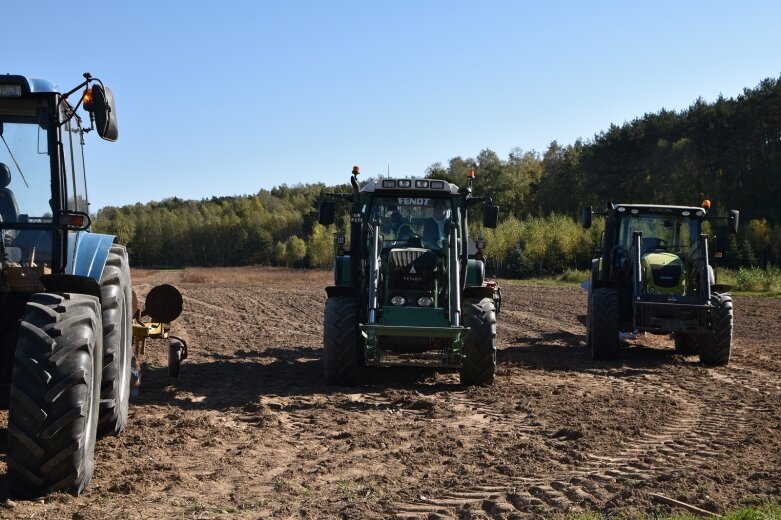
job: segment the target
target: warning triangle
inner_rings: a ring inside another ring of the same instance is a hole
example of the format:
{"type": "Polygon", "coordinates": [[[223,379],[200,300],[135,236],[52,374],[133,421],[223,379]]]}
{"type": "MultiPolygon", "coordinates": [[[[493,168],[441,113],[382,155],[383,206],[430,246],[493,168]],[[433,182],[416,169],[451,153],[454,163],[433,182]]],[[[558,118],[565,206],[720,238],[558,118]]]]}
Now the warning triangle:
{"type": "Polygon", "coordinates": [[[416,274],[415,266],[413,265],[412,265],[409,271],[410,274],[416,274]]]}

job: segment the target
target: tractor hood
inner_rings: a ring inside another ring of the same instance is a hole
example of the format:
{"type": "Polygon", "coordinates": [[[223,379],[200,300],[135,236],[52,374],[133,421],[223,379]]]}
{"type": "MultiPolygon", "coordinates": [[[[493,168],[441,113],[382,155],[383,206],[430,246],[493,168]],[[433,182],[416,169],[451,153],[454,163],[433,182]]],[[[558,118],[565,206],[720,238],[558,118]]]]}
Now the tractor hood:
{"type": "Polygon", "coordinates": [[[685,285],[685,278],[684,265],[682,261],[677,255],[665,252],[653,252],[643,255],[641,261],[645,282],[646,292],[653,294],[672,294],[679,295],[684,293],[685,285]]]}

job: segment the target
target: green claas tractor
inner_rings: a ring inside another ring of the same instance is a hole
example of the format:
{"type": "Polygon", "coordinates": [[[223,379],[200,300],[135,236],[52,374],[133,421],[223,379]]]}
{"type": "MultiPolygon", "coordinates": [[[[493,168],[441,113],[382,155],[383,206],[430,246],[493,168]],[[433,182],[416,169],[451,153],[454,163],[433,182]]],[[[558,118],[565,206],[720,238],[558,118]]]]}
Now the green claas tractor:
{"type": "Polygon", "coordinates": [[[582,220],[584,229],[591,226],[592,214],[602,215],[606,218],[600,258],[593,260],[588,292],[587,343],[595,360],[616,359],[620,354],[620,334],[642,332],[674,335],[676,351],[683,354],[699,354],[702,363],[713,365],[727,365],[731,356],[733,317],[733,306],[729,286],[717,284],[708,256],[708,236],[703,231],[703,222],[725,217],[733,234],[737,232],[739,212],[731,209],[727,217],[707,216],[708,200],[701,207],[619,204],[610,204],[605,212],[595,213],[591,207],[584,208],[582,220]]]}
{"type": "Polygon", "coordinates": [[[501,293],[497,282],[486,280],[482,241],[470,241],[467,216],[475,205],[483,207],[483,225],[489,229],[497,226],[498,206],[492,205],[490,197],[473,197],[471,185],[461,188],[443,180],[421,179],[382,179],[359,186],[356,167],[351,178],[352,194],[331,194],[332,200],[320,201],[319,222],[326,225],[334,222],[336,200],[350,202],[350,251],[346,250],[345,236],[336,236],[335,284],[326,288],[327,296],[324,321],[324,359],[326,384],[349,385],[354,383],[360,366],[420,365],[460,370],[460,382],[469,385],[493,383],[496,363],[496,317],[501,305],[501,293]]]}
{"type": "Polygon", "coordinates": [[[121,433],[127,423],[132,341],[131,324],[131,283],[127,251],[113,236],[91,233],[83,157],[84,135],[93,130],[103,139],[114,142],[118,135],[112,92],[97,79],[86,73],[84,82],[64,93],[49,81],[13,75],[0,75],[0,302],[0,403],[9,409],[7,435],[8,486],[11,496],[35,496],[62,489],[78,494],[92,478],[96,436],[121,433]]]}

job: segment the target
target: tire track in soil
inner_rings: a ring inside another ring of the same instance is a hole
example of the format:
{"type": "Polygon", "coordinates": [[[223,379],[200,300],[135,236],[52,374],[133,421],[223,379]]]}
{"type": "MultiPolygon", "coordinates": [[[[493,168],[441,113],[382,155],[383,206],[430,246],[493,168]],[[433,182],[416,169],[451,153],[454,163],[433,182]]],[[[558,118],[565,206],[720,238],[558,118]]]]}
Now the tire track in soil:
{"type": "MultiPolygon", "coordinates": [[[[642,434],[616,453],[606,456],[586,454],[586,460],[573,469],[540,475],[509,478],[499,475],[495,484],[471,486],[448,492],[436,498],[422,497],[417,501],[393,503],[391,508],[399,518],[415,518],[441,514],[453,514],[454,510],[475,507],[490,511],[491,515],[525,512],[575,511],[588,507],[598,507],[606,502],[620,489],[659,478],[667,480],[681,468],[691,471],[724,457],[729,446],[741,439],[741,433],[751,425],[746,413],[750,408],[743,402],[737,407],[731,397],[731,389],[723,387],[730,379],[714,369],[704,369],[722,384],[722,391],[703,396],[701,380],[696,375],[683,382],[663,373],[659,382],[647,376],[631,376],[619,379],[608,374],[606,380],[600,375],[591,376],[611,388],[611,392],[634,391],[651,392],[663,397],[674,399],[678,405],[678,413],[670,415],[669,420],[659,432],[642,434]]],[[[508,427],[513,421],[489,409],[485,416],[498,419],[508,427]]],[[[526,431],[535,431],[527,425],[526,431]]]]}
{"type": "Polygon", "coordinates": [[[497,332],[507,337],[509,332],[519,333],[518,336],[528,339],[530,332],[548,334],[555,331],[576,337],[584,334],[585,330],[583,326],[569,327],[567,322],[561,320],[548,318],[529,312],[517,310],[503,309],[500,315],[502,320],[501,324],[501,328],[497,328],[497,332]]]}
{"type": "Polygon", "coordinates": [[[255,324],[229,318],[225,315],[232,316],[236,313],[228,313],[224,307],[216,305],[188,296],[183,297],[184,302],[189,304],[187,308],[183,309],[183,314],[198,316],[198,319],[223,324],[229,324],[240,327],[245,327],[249,326],[259,328],[263,331],[264,327],[260,324],[255,324]],[[210,312],[202,312],[197,306],[207,309],[210,312]],[[192,308],[192,304],[195,304],[195,308],[192,308]]]}

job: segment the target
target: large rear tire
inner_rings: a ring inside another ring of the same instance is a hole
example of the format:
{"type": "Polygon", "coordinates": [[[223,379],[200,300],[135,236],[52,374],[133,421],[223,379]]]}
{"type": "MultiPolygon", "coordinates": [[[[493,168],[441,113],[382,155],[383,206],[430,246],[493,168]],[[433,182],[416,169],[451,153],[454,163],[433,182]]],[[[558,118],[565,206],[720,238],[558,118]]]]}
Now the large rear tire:
{"type": "Polygon", "coordinates": [[[703,337],[700,343],[700,359],[702,363],[709,365],[715,365],[722,366],[728,364],[731,356],[732,337],[733,327],[733,307],[731,295],[715,293],[711,297],[711,303],[713,307],[712,316],[713,331],[703,337]]]}
{"type": "Polygon", "coordinates": [[[325,381],[327,385],[334,385],[349,386],[355,384],[358,372],[357,313],[355,299],[351,297],[336,296],[326,299],[324,322],[324,349],[323,356],[325,381]]]}
{"type": "Polygon", "coordinates": [[[462,363],[460,375],[461,385],[490,385],[494,381],[496,365],[496,315],[494,303],[492,298],[485,298],[481,300],[465,300],[462,306],[463,325],[470,328],[464,341],[463,348],[464,357],[462,363]]]}
{"type": "Polygon", "coordinates": [[[100,282],[103,329],[103,368],[98,433],[99,437],[120,434],[127,426],[130,388],[130,377],[132,350],[132,300],[130,274],[127,252],[124,246],[114,244],[110,249],[100,282]]]}
{"type": "Polygon", "coordinates": [[[618,290],[611,288],[599,288],[592,291],[591,315],[588,319],[590,326],[592,360],[613,360],[618,358],[620,354],[619,333],[619,311],[618,290]]]}
{"type": "Polygon", "coordinates": [[[41,293],[32,295],[27,305],[16,348],[10,394],[8,426],[8,477],[10,495],[17,497],[34,497],[58,490],[66,490],[78,496],[91,479],[94,469],[94,451],[97,431],[103,347],[100,303],[96,297],[86,295],[41,293]]]}

